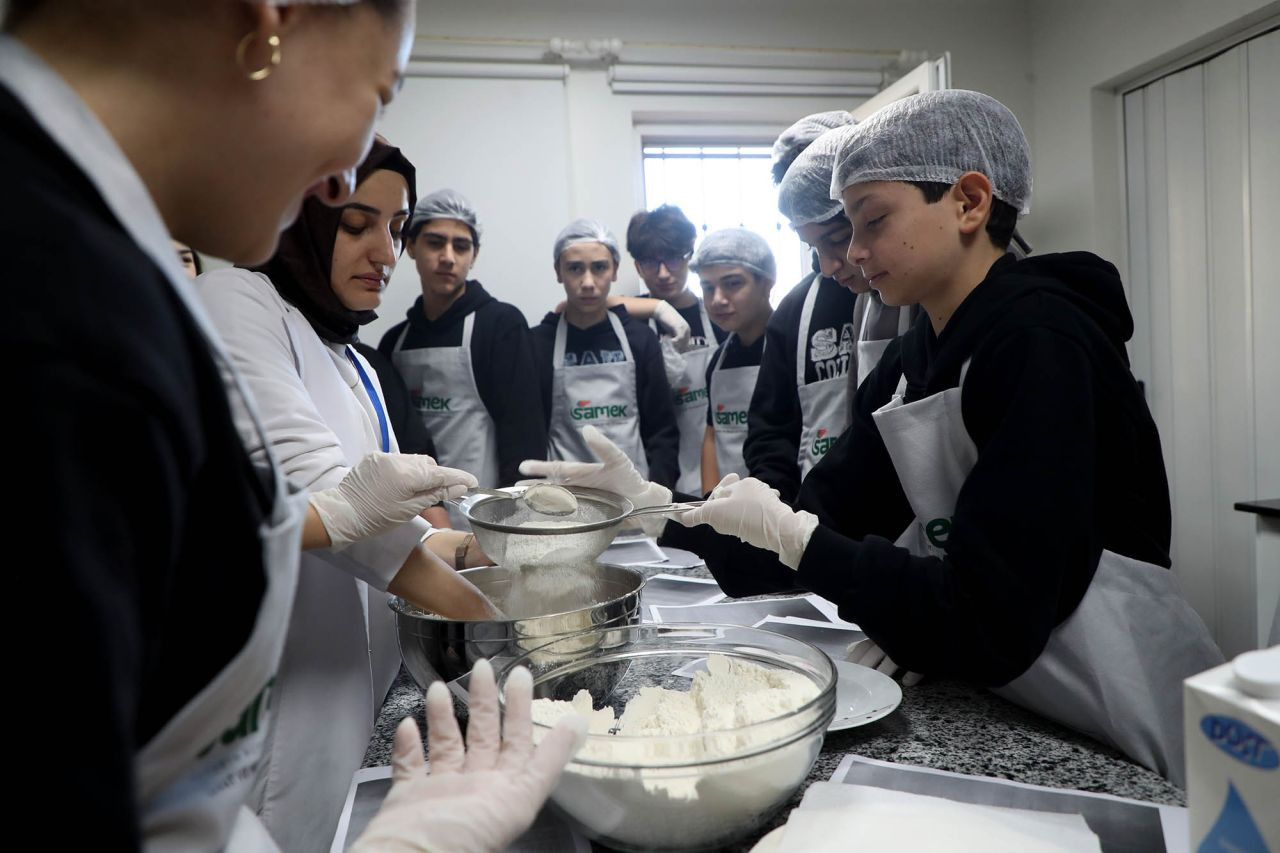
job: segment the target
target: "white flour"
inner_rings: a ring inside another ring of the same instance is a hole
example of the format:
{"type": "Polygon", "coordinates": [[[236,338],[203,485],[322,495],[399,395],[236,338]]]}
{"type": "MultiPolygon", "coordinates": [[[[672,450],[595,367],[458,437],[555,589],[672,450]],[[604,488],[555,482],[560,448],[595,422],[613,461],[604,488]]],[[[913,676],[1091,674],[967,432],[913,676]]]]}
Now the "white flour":
{"type": "Polygon", "coordinates": [[[818,685],[800,673],[764,667],[741,659],[711,654],[705,671],[696,673],[689,692],[647,686],[631,699],[617,722],[609,706],[594,711],[592,696],[583,689],[569,702],[540,699],[533,702],[533,720],[546,726],[567,713],[585,713],[592,735],[611,733],[616,737],[590,737],[566,771],[554,796],[559,805],[591,829],[634,846],[709,846],[762,822],[788,797],[809,770],[821,744],[821,735],[802,738],[763,754],[740,759],[731,758],[800,733],[792,722],[764,723],[800,707],[818,695],[818,685]]]}
{"type": "MultiPolygon", "coordinates": [[[[516,571],[503,611],[511,618],[526,618],[582,609],[599,602],[602,594],[598,588],[593,566],[574,562],[578,548],[571,546],[579,537],[548,535],[514,535],[508,540],[503,560],[505,566],[516,571]],[[557,547],[558,541],[570,542],[570,547],[557,547]]],[[[572,520],[543,519],[522,521],[518,526],[547,528],[579,526],[582,522],[572,520]]]]}

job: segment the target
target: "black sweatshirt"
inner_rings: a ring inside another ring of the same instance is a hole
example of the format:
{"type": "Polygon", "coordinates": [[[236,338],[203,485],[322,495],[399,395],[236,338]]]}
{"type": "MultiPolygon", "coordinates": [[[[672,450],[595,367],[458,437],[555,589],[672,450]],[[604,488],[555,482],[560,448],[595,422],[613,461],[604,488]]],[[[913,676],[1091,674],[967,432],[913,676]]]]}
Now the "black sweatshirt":
{"type": "Polygon", "coordinates": [[[698,547],[727,593],[741,595],[800,585],[838,603],[842,617],[857,623],[896,663],[910,670],[999,686],[1022,674],[1042,652],[1052,630],[1073,612],[1091,581],[1103,548],[1168,568],[1171,521],[1168,488],[1157,429],[1128,366],[1124,345],[1134,326],[1115,267],[1089,253],[1072,253],[999,260],[936,337],[926,315],[888,348],[881,363],[857,391],[853,424],[805,481],[798,504],[821,518],[797,571],[791,574],[774,556],[702,527],[684,531],[669,523],[670,541],[698,547]],[[944,558],[916,557],[892,544],[913,517],[871,413],[889,401],[904,370],[908,403],[956,386],[966,358],[972,359],[963,387],[961,417],[980,454],[959,495],[944,558]]]}
{"type": "Polygon", "coordinates": [[[435,457],[436,451],[428,429],[414,407],[410,395],[402,377],[390,359],[377,350],[358,341],[354,346],[376,371],[387,410],[387,418],[395,435],[399,452],[421,454],[435,457]]]}
{"type": "MultiPolygon", "coordinates": [[[[409,329],[401,349],[461,346],[464,320],[468,314],[475,313],[471,347],[472,366],[479,395],[495,426],[500,486],[513,485],[521,476],[517,469],[523,459],[544,459],[546,454],[547,439],[538,382],[526,320],[519,308],[495,299],[476,281],[467,281],[466,292],[435,321],[427,320],[420,296],[407,312],[407,320],[391,328],[382,338],[377,349],[390,359],[406,323],[409,329]]],[[[440,464],[450,464],[446,458],[440,464]]]]}
{"type": "Polygon", "coordinates": [[[785,501],[794,500],[800,488],[799,446],[803,422],[796,377],[796,359],[803,305],[809,286],[819,286],[806,349],[805,384],[843,375],[848,371],[854,339],[852,320],[855,295],[837,282],[812,273],[795,286],[783,299],[767,325],[765,334],[766,346],[748,416],[748,433],[744,446],[744,460],[751,475],[778,489],[785,501]]]}
{"type": "MultiPolygon", "coordinates": [[[[657,337],[647,326],[632,319],[622,306],[610,309],[620,317],[636,363],[637,401],[640,418],[640,431],[649,467],[649,479],[672,488],[679,474],[678,460],[679,438],[672,394],[667,380],[657,337]]],[[[597,363],[625,360],[625,354],[607,318],[587,329],[578,329],[569,323],[567,330],[565,358],[566,364],[597,363]]],[[[544,424],[550,425],[554,345],[557,326],[562,314],[548,313],[532,333],[543,411],[548,413],[544,424]]]]}
{"type": "Polygon", "coordinates": [[[75,825],[91,829],[94,848],[116,850],[142,849],[134,761],[136,753],[241,650],[252,630],[266,585],[258,530],[272,496],[238,438],[226,392],[202,333],[161,272],[125,232],[92,185],[4,87],[0,86],[0,158],[10,169],[11,190],[21,202],[0,207],[0,246],[9,265],[11,378],[15,383],[11,424],[21,429],[6,474],[14,500],[5,527],[12,533],[7,561],[19,610],[39,601],[44,630],[11,642],[16,670],[9,676],[30,717],[34,704],[66,693],[69,673],[74,680],[74,701],[61,723],[71,738],[14,737],[13,763],[26,769],[34,798],[75,804],[75,825]]]}

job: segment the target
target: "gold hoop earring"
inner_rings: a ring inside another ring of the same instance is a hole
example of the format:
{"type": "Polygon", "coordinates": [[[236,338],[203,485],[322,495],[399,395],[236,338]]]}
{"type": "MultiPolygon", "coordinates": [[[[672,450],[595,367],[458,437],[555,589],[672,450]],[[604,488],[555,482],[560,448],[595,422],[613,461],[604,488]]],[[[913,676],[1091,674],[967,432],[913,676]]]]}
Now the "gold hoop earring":
{"type": "Polygon", "coordinates": [[[271,50],[270,58],[267,64],[255,70],[249,70],[245,65],[246,57],[250,46],[256,37],[256,33],[250,32],[243,37],[236,48],[236,63],[245,72],[248,79],[252,81],[260,81],[268,77],[274,68],[280,65],[281,59],[281,41],[278,35],[274,34],[270,35],[266,41],[271,50]]]}

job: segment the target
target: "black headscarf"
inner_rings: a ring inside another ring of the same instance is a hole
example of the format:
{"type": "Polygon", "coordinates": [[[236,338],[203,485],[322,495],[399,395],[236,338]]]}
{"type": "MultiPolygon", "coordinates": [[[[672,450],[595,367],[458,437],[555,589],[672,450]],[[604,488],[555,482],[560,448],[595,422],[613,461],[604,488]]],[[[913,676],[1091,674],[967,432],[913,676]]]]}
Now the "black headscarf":
{"type": "MultiPolygon", "coordinates": [[[[341,220],[342,208],[330,206],[314,197],[304,200],[298,219],[282,234],[275,254],[265,264],[255,269],[267,276],[284,299],[301,311],[321,338],[332,343],[353,343],[359,326],[372,322],[378,316],[373,310],[355,311],[345,308],[331,287],[331,271],[334,245],[341,220]]],[[[403,176],[408,184],[409,210],[414,208],[416,200],[414,167],[398,148],[377,137],[369,154],[356,170],[357,187],[376,170],[391,170],[403,176]]]]}

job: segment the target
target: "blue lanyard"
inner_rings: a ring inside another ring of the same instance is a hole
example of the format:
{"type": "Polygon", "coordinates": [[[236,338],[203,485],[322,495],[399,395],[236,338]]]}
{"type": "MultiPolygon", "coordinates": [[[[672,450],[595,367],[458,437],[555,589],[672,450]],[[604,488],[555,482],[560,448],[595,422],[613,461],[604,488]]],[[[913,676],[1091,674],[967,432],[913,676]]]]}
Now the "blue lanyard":
{"type": "Polygon", "coordinates": [[[370,379],[350,346],[345,349],[347,355],[357,371],[375,410],[378,418],[381,435],[382,452],[390,452],[389,431],[388,422],[381,403],[380,398],[370,379]]]}

